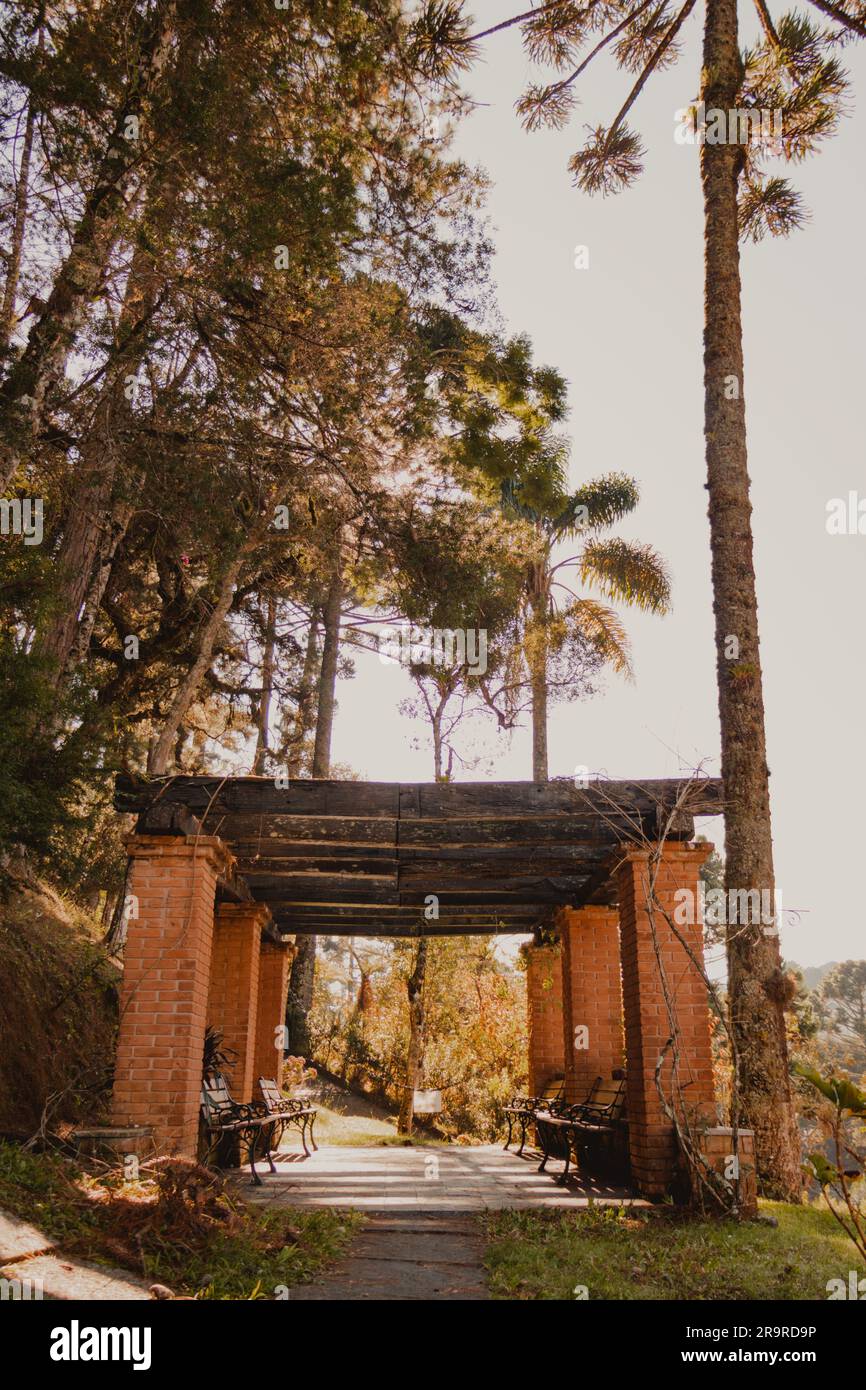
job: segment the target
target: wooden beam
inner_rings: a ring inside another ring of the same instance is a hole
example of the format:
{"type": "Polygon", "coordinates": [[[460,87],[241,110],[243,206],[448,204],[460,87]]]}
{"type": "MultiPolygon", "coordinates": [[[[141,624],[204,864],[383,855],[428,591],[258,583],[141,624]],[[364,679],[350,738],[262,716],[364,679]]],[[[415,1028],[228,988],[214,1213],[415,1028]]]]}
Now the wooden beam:
{"type": "MultiPolygon", "coordinates": [[[[546,782],[434,783],[404,784],[297,779],[282,789],[270,778],[174,777],[170,779],[135,779],[123,773],[116,780],[115,807],[122,811],[143,811],[157,796],[165,802],[182,804],[198,815],[209,808],[212,814],[264,814],[393,819],[405,820],[486,817],[514,817],[591,812],[602,815],[626,811],[635,815],[655,813],[659,806],[674,806],[687,789],[685,779],[633,781],[599,780],[578,788],[570,778],[546,782]]],[[[683,809],[694,814],[716,815],[722,808],[722,785],[718,779],[707,779],[688,785],[688,803],[683,809]]]]}

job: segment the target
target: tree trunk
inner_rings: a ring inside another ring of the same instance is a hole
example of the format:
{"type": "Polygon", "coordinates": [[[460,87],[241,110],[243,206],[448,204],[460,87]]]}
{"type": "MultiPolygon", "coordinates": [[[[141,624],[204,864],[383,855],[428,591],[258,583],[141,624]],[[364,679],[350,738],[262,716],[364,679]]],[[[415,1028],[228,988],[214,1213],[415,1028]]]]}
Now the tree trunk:
{"type": "Polygon", "coordinates": [[[257,722],[258,728],[256,750],[252,769],[253,775],[262,775],[265,770],[266,755],[270,747],[269,730],[275,666],[276,614],[276,598],[272,591],[267,598],[267,609],[262,664],[262,683],[257,722]]]}
{"type": "Polygon", "coordinates": [[[311,1046],[308,1016],[312,1005],[315,977],[316,945],[317,937],[305,935],[298,938],[296,952],[292,962],[287,1002],[286,1021],[291,1055],[310,1058],[311,1046]]]}
{"type": "Polygon", "coordinates": [[[314,604],[311,609],[305,658],[298,695],[297,705],[291,752],[288,758],[288,775],[293,778],[299,776],[301,769],[305,739],[313,724],[313,698],[319,661],[318,645],[319,623],[319,607],[314,604]]]}
{"type": "Polygon", "coordinates": [[[201,630],[198,652],[195,660],[183,678],[172,702],[160,733],[150,749],[147,762],[147,771],[150,776],[161,776],[165,774],[178,732],[183,720],[196,699],[206,672],[210,666],[217,637],[230,609],[238,576],[246,553],[250,546],[246,543],[223,575],[217,600],[201,630]]]}
{"type": "Polygon", "coordinates": [[[31,328],[25,348],[0,389],[3,434],[0,440],[0,491],[5,491],[29,442],[40,427],[47,391],[62,375],[89,307],[102,291],[106,267],[118,235],[141,156],[138,140],[129,138],[128,123],[131,116],[141,120],[168,61],[176,29],[176,0],[158,0],[140,41],[138,55],[124,101],[118,111],[65,258],[57,272],[46,305],[31,328]]]}
{"type": "MultiPolygon", "coordinates": [[[[705,422],[723,780],[725,785],[726,889],[768,890],[773,902],[774,874],[749,493],[744,400],[737,201],[742,152],[737,144],[702,144],[701,167],[705,217],[705,327],[704,346],[705,422]]],[[[800,1197],[799,1142],[790,1087],[784,1017],[784,985],[778,939],[759,924],[729,923],[727,933],[732,1026],[739,1050],[739,1123],[754,1130],[759,1174],[765,1194],[794,1201],[800,1197]]],[[[742,77],[737,30],[737,0],[707,0],[701,97],[707,109],[735,109],[742,77]]]]}
{"type": "Polygon", "coordinates": [[[532,603],[533,619],[532,644],[530,654],[531,703],[532,707],[533,779],[536,783],[548,781],[548,709],[547,668],[547,608],[546,593],[534,596],[532,603]]]}
{"type": "MultiPolygon", "coordinates": [[[[336,559],[323,612],[324,640],[319,681],[315,740],[312,770],[312,778],[328,778],[330,771],[331,744],[335,703],[335,688],[339,653],[341,609],[343,594],[342,536],[338,534],[336,559]]],[[[298,1055],[309,1056],[310,1044],[308,1016],[313,1000],[317,936],[302,936],[292,967],[290,982],[290,1002],[287,1012],[288,1027],[293,1049],[298,1055]]]]}
{"type": "Polygon", "coordinates": [[[424,998],[424,987],[427,959],[427,939],[422,937],[418,942],[413,972],[407,981],[407,989],[409,1009],[409,1040],[407,1054],[406,1078],[398,1118],[398,1133],[408,1135],[412,1133],[414,1114],[414,1090],[420,1086],[423,1075],[425,1029],[424,998]]]}
{"type": "Polygon", "coordinates": [[[341,537],[337,539],[337,557],[331,578],[323,612],[324,640],[319,686],[315,740],[312,773],[313,778],[327,778],[330,772],[331,746],[335,706],[335,690],[339,654],[341,611],[344,588],[341,537]]]}
{"type": "MultiPolygon", "coordinates": [[[[56,603],[36,641],[36,650],[50,661],[49,679],[56,689],[63,685],[70,669],[86,656],[93,627],[117,548],[136,509],[122,497],[115,496],[122,451],[119,440],[134,420],[125,380],[140,365],[144,330],[153,317],[163,280],[151,251],[138,244],[134,252],[115,335],[112,359],[84,444],[67,523],[57,558],[56,603]]],[[[180,191],[179,179],[174,177],[151,212],[169,226],[180,191]]]]}
{"type": "MultiPolygon", "coordinates": [[[[29,97],[15,197],[12,238],[7,267],[2,306],[0,310],[0,355],[8,348],[12,338],[16,317],[16,307],[29,200],[29,176],[35,129],[35,104],[32,92],[29,97]]],[[[37,46],[40,55],[44,48],[44,4],[40,12],[37,46]]]]}

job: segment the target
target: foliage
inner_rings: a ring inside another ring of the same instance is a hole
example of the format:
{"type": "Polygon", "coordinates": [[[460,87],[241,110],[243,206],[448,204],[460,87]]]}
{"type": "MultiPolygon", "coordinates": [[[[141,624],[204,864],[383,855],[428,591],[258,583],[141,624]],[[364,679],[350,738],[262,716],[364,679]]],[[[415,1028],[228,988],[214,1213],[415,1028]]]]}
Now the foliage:
{"type": "MultiPolygon", "coordinates": [[[[437,1130],[448,1136],[490,1140],[499,1133],[501,1106],[526,1083],[525,982],[520,972],[499,958],[489,938],[429,938],[425,988],[425,1085],[443,1090],[443,1112],[436,1120],[437,1130]]],[[[398,1104],[404,1081],[408,1034],[405,980],[412,966],[412,941],[377,944],[374,956],[364,953],[357,941],[353,949],[369,970],[365,1004],[361,1010],[356,983],[334,951],[322,957],[311,1024],[315,1059],[346,1081],[391,1104],[398,1104]]]]}
{"type": "Polygon", "coordinates": [[[826,1102],[819,1114],[823,1129],[830,1141],[829,1151],[810,1152],[805,1170],[819,1185],[830,1212],[854,1244],[861,1258],[866,1259],[866,1199],[863,1177],[866,1172],[866,1093],[848,1078],[822,1074],[812,1067],[799,1063],[795,1070],[826,1102]]]}

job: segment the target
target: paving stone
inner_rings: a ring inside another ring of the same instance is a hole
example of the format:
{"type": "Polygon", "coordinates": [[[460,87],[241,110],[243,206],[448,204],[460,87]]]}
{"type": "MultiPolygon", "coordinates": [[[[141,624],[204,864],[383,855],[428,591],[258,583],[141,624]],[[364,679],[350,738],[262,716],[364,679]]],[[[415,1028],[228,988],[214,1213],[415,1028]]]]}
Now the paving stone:
{"type": "Polygon", "coordinates": [[[149,1285],[126,1271],[95,1266],[84,1262],[74,1262],[51,1254],[34,1257],[0,1269],[0,1277],[10,1280],[29,1280],[32,1288],[41,1289],[41,1296],[47,1300],[149,1300],[149,1285]]]}
{"type": "Polygon", "coordinates": [[[52,1247],[53,1241],[28,1223],[8,1213],[0,1211],[0,1263],[19,1259],[42,1252],[52,1247]]]}

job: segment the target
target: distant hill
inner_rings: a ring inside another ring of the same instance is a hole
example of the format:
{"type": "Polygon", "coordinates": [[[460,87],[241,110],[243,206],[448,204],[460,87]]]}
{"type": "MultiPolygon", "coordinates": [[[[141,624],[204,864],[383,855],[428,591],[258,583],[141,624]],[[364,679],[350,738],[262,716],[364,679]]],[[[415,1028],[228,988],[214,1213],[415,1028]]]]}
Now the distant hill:
{"type": "Polygon", "coordinates": [[[794,960],[787,963],[790,968],[801,971],[804,984],[808,989],[816,989],[823,979],[838,962],[832,961],[816,966],[799,966],[794,960]]]}

